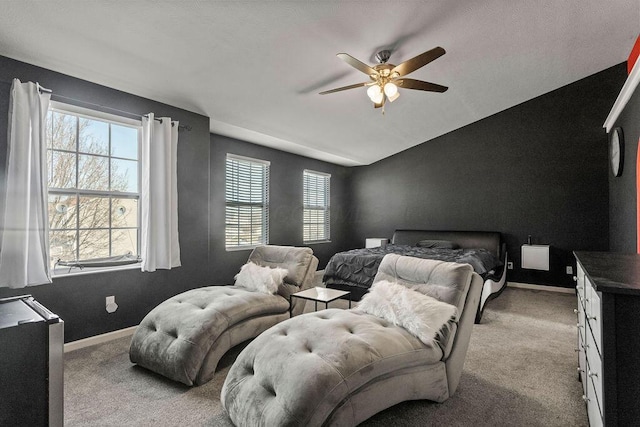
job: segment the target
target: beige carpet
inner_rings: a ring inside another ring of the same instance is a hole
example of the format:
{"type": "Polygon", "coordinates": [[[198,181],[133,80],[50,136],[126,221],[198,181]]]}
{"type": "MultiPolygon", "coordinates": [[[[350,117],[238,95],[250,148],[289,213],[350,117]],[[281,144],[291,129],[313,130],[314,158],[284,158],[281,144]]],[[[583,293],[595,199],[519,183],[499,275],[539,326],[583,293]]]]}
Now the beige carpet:
{"type": "MultiPolygon", "coordinates": [[[[458,390],[452,398],[441,404],[424,401],[407,402],[394,406],[366,421],[363,426],[584,426],[588,425],[580,384],[577,379],[576,333],[574,309],[576,301],[574,295],[508,288],[499,298],[489,302],[481,325],[475,325],[465,366],[458,390]]],[[[219,397],[223,381],[240,348],[232,349],[222,360],[214,380],[200,387],[190,388],[168,380],[131,364],[128,359],[128,337],[65,354],[65,426],[231,426],[230,422],[221,407],[219,397]]]]}

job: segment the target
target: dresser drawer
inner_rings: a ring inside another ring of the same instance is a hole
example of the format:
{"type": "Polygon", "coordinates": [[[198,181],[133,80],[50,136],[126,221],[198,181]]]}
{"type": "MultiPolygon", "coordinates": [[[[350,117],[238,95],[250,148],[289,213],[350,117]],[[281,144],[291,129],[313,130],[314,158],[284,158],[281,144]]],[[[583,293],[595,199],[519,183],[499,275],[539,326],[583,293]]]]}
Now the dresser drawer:
{"type": "Polygon", "coordinates": [[[585,303],[585,274],[580,265],[581,264],[577,264],[576,279],[576,288],[578,299],[580,304],[584,307],[585,303]]]}
{"type": "Polygon", "coordinates": [[[586,329],[585,328],[585,309],[583,305],[582,305],[580,301],[578,301],[578,306],[576,310],[576,319],[577,329],[581,332],[583,337],[586,329]]]}
{"type": "Polygon", "coordinates": [[[579,376],[583,389],[583,395],[586,396],[587,394],[587,379],[588,381],[587,372],[587,365],[585,345],[584,336],[580,330],[578,333],[578,346],[577,350],[578,354],[578,372],[579,376]]]}
{"type": "Polygon", "coordinates": [[[596,396],[593,385],[592,381],[587,380],[587,391],[586,400],[587,410],[589,421],[590,427],[599,427],[603,426],[603,418],[600,410],[599,403],[596,396]]]}
{"type": "Polygon", "coordinates": [[[590,329],[593,335],[593,340],[599,354],[602,354],[601,335],[601,324],[602,320],[601,311],[601,299],[597,292],[590,283],[588,278],[585,278],[585,296],[586,294],[585,316],[590,329]]]}
{"type": "Polygon", "coordinates": [[[586,351],[587,366],[586,367],[587,371],[585,376],[587,384],[591,385],[593,391],[587,393],[588,397],[593,400],[597,401],[599,411],[601,416],[603,411],[601,410],[604,400],[602,382],[603,377],[602,366],[602,362],[599,354],[594,344],[592,335],[588,332],[586,335],[586,343],[585,347],[586,351]]]}

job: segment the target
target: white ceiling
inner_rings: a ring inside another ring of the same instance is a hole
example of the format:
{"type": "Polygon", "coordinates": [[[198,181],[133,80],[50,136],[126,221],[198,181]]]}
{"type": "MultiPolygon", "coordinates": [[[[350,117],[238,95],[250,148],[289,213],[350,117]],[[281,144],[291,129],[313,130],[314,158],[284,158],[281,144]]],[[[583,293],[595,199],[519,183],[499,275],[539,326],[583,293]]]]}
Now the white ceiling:
{"type": "Polygon", "coordinates": [[[640,30],[640,0],[330,1],[119,1],[3,0],[0,16],[0,54],[33,64],[209,116],[211,131],[342,165],[369,164],[624,61],[640,30]],[[444,94],[401,89],[401,98],[386,107],[386,115],[373,108],[363,88],[322,96],[317,92],[368,80],[366,76],[335,57],[343,51],[369,64],[375,64],[374,54],[383,47],[392,49],[390,63],[397,64],[438,45],[448,53],[409,76],[450,87],[444,94]]]}

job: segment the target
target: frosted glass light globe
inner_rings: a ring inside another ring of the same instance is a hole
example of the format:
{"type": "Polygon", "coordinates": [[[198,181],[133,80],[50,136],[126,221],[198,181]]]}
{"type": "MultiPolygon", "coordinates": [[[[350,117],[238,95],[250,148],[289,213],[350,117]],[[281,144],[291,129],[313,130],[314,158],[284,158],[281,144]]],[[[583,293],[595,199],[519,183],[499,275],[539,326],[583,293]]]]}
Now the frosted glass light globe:
{"type": "Polygon", "coordinates": [[[398,90],[397,86],[393,83],[389,82],[385,84],[384,89],[384,93],[390,98],[397,94],[398,90]]]}
{"type": "Polygon", "coordinates": [[[367,91],[367,94],[372,101],[375,102],[375,99],[379,97],[382,93],[380,86],[379,87],[376,83],[375,85],[370,86],[367,91]]]}

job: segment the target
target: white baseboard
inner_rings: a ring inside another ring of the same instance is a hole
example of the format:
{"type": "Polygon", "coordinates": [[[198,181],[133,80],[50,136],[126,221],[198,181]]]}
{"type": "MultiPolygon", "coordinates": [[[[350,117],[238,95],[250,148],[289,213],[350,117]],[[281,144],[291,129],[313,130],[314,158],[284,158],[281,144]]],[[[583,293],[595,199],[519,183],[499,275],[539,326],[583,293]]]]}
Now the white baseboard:
{"type": "Polygon", "coordinates": [[[110,332],[103,334],[71,342],[64,344],[64,351],[65,353],[91,346],[111,341],[116,339],[133,335],[134,332],[137,326],[132,326],[132,327],[110,332]]]}
{"type": "Polygon", "coordinates": [[[534,290],[539,290],[555,292],[560,293],[567,293],[574,294],[576,289],[570,288],[558,287],[545,285],[533,284],[514,282],[507,282],[507,286],[515,288],[527,289],[534,290]]]}

